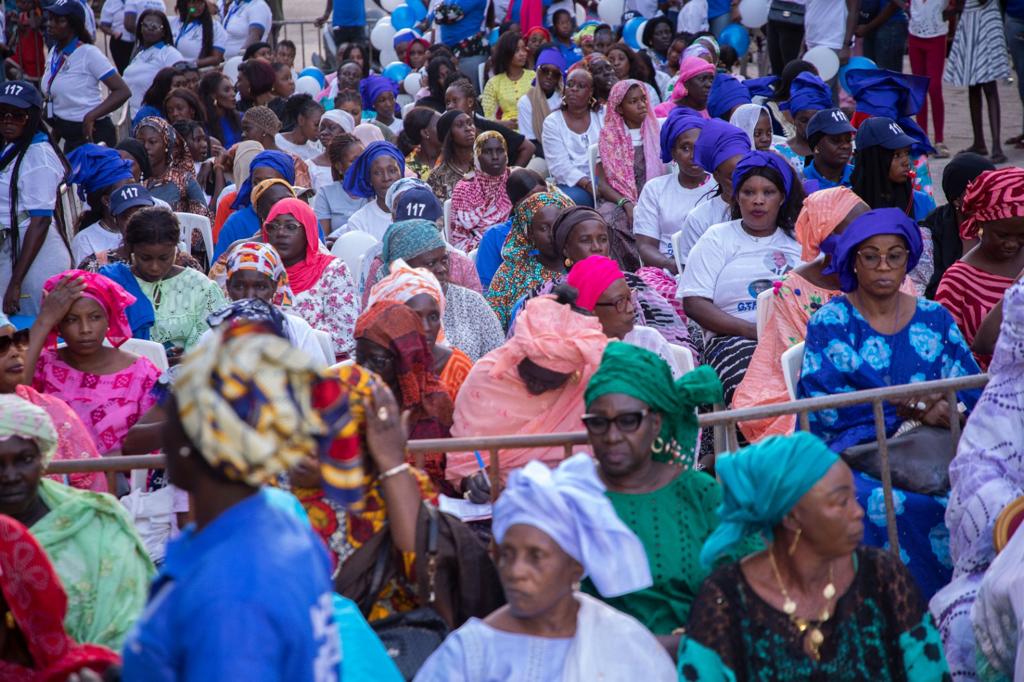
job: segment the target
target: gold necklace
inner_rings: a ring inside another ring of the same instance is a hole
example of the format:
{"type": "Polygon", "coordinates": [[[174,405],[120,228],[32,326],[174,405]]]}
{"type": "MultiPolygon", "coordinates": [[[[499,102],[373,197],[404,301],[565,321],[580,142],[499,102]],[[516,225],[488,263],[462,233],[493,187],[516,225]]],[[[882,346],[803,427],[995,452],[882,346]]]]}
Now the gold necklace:
{"type": "Polygon", "coordinates": [[[782,579],[776,563],[773,550],[769,546],[768,553],[771,567],[781,593],[784,598],[783,609],[802,637],[805,651],[816,661],[820,661],[820,648],[825,638],[820,628],[827,622],[832,615],[829,606],[836,593],[833,564],[829,564],[829,578],[828,582],[822,591],[826,601],[819,620],[815,622],[796,616],[797,604],[790,597],[782,579]]]}

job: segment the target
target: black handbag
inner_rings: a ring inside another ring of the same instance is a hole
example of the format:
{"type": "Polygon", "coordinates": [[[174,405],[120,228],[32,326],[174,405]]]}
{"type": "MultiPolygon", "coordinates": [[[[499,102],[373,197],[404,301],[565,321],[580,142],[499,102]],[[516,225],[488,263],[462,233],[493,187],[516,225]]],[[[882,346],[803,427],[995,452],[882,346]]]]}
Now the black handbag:
{"type": "MultiPolygon", "coordinates": [[[[447,622],[430,606],[435,600],[434,587],[438,549],[439,528],[438,511],[427,503],[429,518],[427,542],[427,582],[429,589],[425,605],[412,611],[397,614],[375,622],[371,626],[384,646],[389,656],[394,662],[405,680],[411,680],[433,652],[439,647],[450,632],[447,622]]],[[[386,548],[382,547],[377,556],[369,593],[375,599],[383,586],[387,564],[392,554],[390,541],[386,548]]]]}
{"type": "MultiPolygon", "coordinates": [[[[926,425],[920,425],[903,434],[887,439],[891,477],[894,488],[933,496],[947,494],[950,490],[949,465],[956,453],[957,445],[949,429],[926,425]]],[[[841,453],[841,458],[853,469],[881,480],[881,459],[877,441],[851,446],[841,453]]]]}
{"type": "Polygon", "coordinates": [[[786,0],[773,0],[770,6],[768,17],[769,22],[774,22],[802,26],[804,23],[805,5],[800,3],[793,2],[786,0]]]}

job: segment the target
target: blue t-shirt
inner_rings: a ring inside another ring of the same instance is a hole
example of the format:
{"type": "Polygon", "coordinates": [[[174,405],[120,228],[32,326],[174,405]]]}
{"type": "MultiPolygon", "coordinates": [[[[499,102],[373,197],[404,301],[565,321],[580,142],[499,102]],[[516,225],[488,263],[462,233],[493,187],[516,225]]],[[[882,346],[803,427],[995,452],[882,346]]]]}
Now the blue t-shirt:
{"type": "Polygon", "coordinates": [[[336,680],[341,656],[339,635],[334,619],[330,561],[321,540],[306,523],[273,502],[265,492],[258,492],[224,512],[198,534],[193,524],[168,545],[165,563],[153,582],[147,606],[126,640],[123,655],[123,681],[220,682],[224,680],[245,680],[249,682],[319,681],[336,680]]]}
{"type": "Polygon", "coordinates": [[[357,27],[366,25],[366,18],[365,3],[361,0],[333,0],[332,26],[337,27],[357,27]]]}
{"type": "Polygon", "coordinates": [[[713,19],[719,16],[729,13],[731,9],[731,0],[709,0],[708,5],[708,18],[713,19]]]}
{"type": "Polygon", "coordinates": [[[852,174],[854,168],[852,164],[848,164],[844,170],[841,181],[838,184],[824,177],[815,167],[813,162],[804,166],[805,188],[809,192],[817,191],[832,188],[841,185],[846,187],[850,187],[852,174]],[[807,187],[811,182],[816,183],[812,188],[807,187]]]}
{"type": "Polygon", "coordinates": [[[511,229],[511,219],[501,223],[487,228],[484,233],[479,244],[475,262],[477,271],[480,278],[483,290],[486,292],[497,270],[503,262],[501,250],[511,229]]]}
{"type": "Polygon", "coordinates": [[[582,53],[578,47],[573,44],[567,45],[555,40],[554,45],[559,51],[561,55],[566,62],[567,67],[571,66],[582,59],[582,53]]]}
{"type": "MultiPolygon", "coordinates": [[[[861,0],[859,11],[859,24],[864,24],[869,22],[879,14],[889,4],[890,0],[861,0]]],[[[908,20],[907,16],[903,10],[898,10],[882,25],[887,25],[897,21],[906,23],[908,20]]]]}
{"type": "Polygon", "coordinates": [[[1008,0],[1006,11],[1006,14],[1012,18],[1024,20],[1024,0],[1008,0]]]}
{"type": "Polygon", "coordinates": [[[443,43],[450,47],[454,47],[460,42],[475,35],[482,30],[488,0],[448,0],[447,5],[456,4],[462,9],[464,16],[458,23],[441,25],[441,38],[443,43]]]}
{"type": "Polygon", "coordinates": [[[915,221],[919,222],[923,220],[935,209],[936,205],[933,197],[922,191],[918,190],[913,190],[913,197],[914,217],[915,221]]]}

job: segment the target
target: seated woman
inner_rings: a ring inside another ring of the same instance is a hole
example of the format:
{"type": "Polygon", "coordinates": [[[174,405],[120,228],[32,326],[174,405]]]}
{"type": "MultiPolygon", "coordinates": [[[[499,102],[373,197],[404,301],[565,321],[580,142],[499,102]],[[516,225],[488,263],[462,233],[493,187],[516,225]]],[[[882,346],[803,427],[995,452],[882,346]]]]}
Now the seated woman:
{"type": "MultiPolygon", "coordinates": [[[[900,292],[900,283],[917,261],[922,250],[918,226],[903,212],[895,208],[869,211],[853,221],[838,240],[832,263],[826,274],[837,273],[844,293],[820,308],[809,320],[798,396],[811,397],[976,374],[980,371],[952,317],[940,304],[900,292]]],[[[948,537],[943,520],[946,498],[899,490],[900,550],[926,598],[950,580],[948,537]]],[[[871,405],[864,404],[844,408],[810,413],[810,431],[822,437],[833,451],[841,452],[851,446],[877,440],[871,405]]],[[[906,419],[912,419],[928,425],[948,428],[950,406],[943,396],[921,399],[912,405],[884,404],[886,435],[891,438],[906,419]]],[[[870,513],[865,521],[866,543],[882,547],[887,540],[886,520],[881,482],[859,471],[854,476],[858,501],[870,513]]],[[[978,390],[958,391],[958,399],[970,410],[978,398],[978,390]]]]}
{"type": "Polygon", "coordinates": [[[405,304],[420,315],[433,360],[433,368],[453,402],[473,363],[465,353],[447,341],[443,321],[445,310],[445,295],[436,277],[429,271],[423,268],[411,268],[400,258],[391,264],[389,273],[371,289],[365,309],[370,309],[379,301],[394,301],[405,304]]]}
{"type": "Polygon", "coordinates": [[[335,232],[362,231],[379,240],[392,222],[392,217],[385,204],[385,197],[390,186],[405,175],[405,161],[400,151],[393,144],[383,141],[369,143],[345,172],[343,189],[351,196],[365,198],[367,202],[352,214],[346,225],[335,232]]]}
{"type": "Polygon", "coordinates": [[[304,187],[310,187],[312,183],[306,164],[300,157],[295,154],[279,149],[276,142],[276,136],[281,127],[280,119],[271,109],[265,106],[256,106],[247,110],[241,120],[242,139],[258,142],[267,151],[279,151],[287,156],[292,164],[296,185],[304,187]]]}
{"type": "Polygon", "coordinates": [[[861,546],[863,510],[855,498],[853,477],[849,467],[812,434],[798,433],[791,436],[775,436],[716,461],[716,473],[722,484],[721,522],[705,543],[699,558],[706,567],[750,535],[762,535],[769,544],[765,551],[719,567],[700,585],[676,656],[680,679],[701,680],[746,679],[812,679],[819,676],[832,680],[903,679],[915,682],[950,678],[935,625],[907,569],[889,552],[861,546]]]}
{"type": "Polygon", "coordinates": [[[231,208],[233,212],[219,232],[211,262],[218,260],[234,242],[251,238],[260,231],[261,223],[252,204],[251,194],[254,187],[264,181],[271,179],[280,179],[294,186],[295,182],[294,168],[290,157],[279,151],[268,150],[259,152],[252,160],[249,167],[249,175],[242,180],[231,208]]]}
{"type": "Polygon", "coordinates": [[[287,272],[290,286],[294,295],[291,311],[303,318],[315,329],[328,333],[331,337],[337,359],[344,359],[350,356],[355,348],[352,333],[358,313],[358,303],[352,278],[344,262],[321,249],[315,214],[306,202],[291,197],[275,202],[262,227],[262,239],[278,252],[287,272]]]}
{"type": "Polygon", "coordinates": [[[588,575],[602,596],[610,598],[649,587],[652,582],[641,541],[616,515],[611,503],[602,495],[604,489],[589,455],[577,454],[552,471],[537,461],[514,473],[494,508],[493,532],[498,546],[496,567],[510,602],[482,620],[472,619],[450,635],[416,675],[421,682],[498,679],[514,682],[552,682],[563,680],[627,679],[635,674],[653,682],[674,682],[677,678],[670,657],[648,630],[633,618],[575,589],[573,584],[588,575]]]}
{"type": "Polygon", "coordinates": [[[451,109],[439,117],[437,125],[438,137],[442,142],[441,154],[437,165],[431,172],[427,182],[440,202],[446,202],[451,196],[455,185],[474,169],[474,152],[477,133],[472,116],[459,109],[451,109]]]}
{"type": "Polygon", "coordinates": [[[751,140],[752,148],[759,151],[770,151],[773,139],[771,114],[767,106],[749,103],[737,107],[729,118],[729,123],[744,130],[751,140]]]}
{"type": "MultiPolygon", "coordinates": [[[[983,173],[969,187],[963,197],[960,210],[964,218],[960,226],[962,240],[980,239],[977,245],[947,269],[941,280],[935,298],[952,314],[968,345],[972,344],[983,319],[1002,298],[1024,267],[1024,197],[1017,191],[1024,182],[1024,170],[1010,167],[983,173]]],[[[980,356],[978,360],[983,370],[987,368],[990,357],[980,356]]]]}
{"type": "Polygon", "coordinates": [[[577,205],[593,207],[595,189],[592,185],[589,173],[589,147],[598,143],[603,118],[600,106],[594,98],[594,84],[592,75],[582,67],[572,71],[567,77],[560,109],[551,113],[544,121],[542,140],[545,157],[552,178],[560,190],[568,196],[577,205]]]}
{"type": "MultiPolygon", "coordinates": [[[[0,394],[17,396],[45,410],[52,422],[58,437],[58,445],[54,456],[54,460],[93,459],[100,457],[92,436],[79,417],[65,401],[54,395],[41,393],[24,382],[31,381],[32,377],[26,377],[25,362],[30,335],[30,329],[17,330],[6,316],[0,314],[0,394]]],[[[51,479],[81,489],[107,493],[107,485],[103,472],[82,472],[68,475],[50,475],[51,479]]]]}
{"type": "Polygon", "coordinates": [[[305,161],[311,178],[312,188],[318,193],[326,186],[338,181],[334,176],[334,163],[330,159],[328,151],[334,138],[343,133],[351,135],[356,123],[349,113],[338,109],[334,109],[323,113],[319,121],[317,138],[321,147],[321,151],[305,161]]]}
{"type": "MultiPolygon", "coordinates": [[[[0,515],[11,517],[26,527],[46,552],[67,594],[67,612],[63,622],[67,635],[77,642],[98,644],[118,650],[145,604],[147,585],[153,574],[153,566],[127,512],[117,499],[105,494],[78,490],[53,481],[42,475],[57,449],[57,435],[46,411],[16,396],[0,395],[0,460],[6,469],[18,471],[19,485],[0,502],[0,515]]],[[[23,566],[10,575],[28,578],[28,574],[23,566]]],[[[50,610],[45,608],[33,615],[40,618],[50,610]]]]}
{"type": "Polygon", "coordinates": [[[348,169],[364,149],[359,140],[349,133],[338,133],[330,142],[326,153],[331,162],[330,181],[317,189],[313,204],[314,211],[324,234],[330,234],[346,225],[353,214],[366,205],[369,199],[352,195],[344,189],[343,180],[348,169]]]}
{"type": "Polygon", "coordinates": [[[547,116],[559,109],[562,101],[564,74],[567,67],[565,59],[555,47],[544,47],[536,56],[536,77],[530,90],[519,98],[517,106],[517,121],[519,133],[538,147],[535,156],[543,159],[543,150],[540,141],[543,129],[543,123],[547,116]]]}
{"type": "Polygon", "coordinates": [[[534,145],[523,136],[510,127],[481,116],[479,104],[480,100],[477,89],[472,79],[457,74],[450,77],[445,92],[445,101],[447,110],[459,110],[471,116],[477,133],[492,131],[500,133],[505,140],[510,166],[525,167],[532,158],[535,149],[534,145]]]}
{"type": "Polygon", "coordinates": [[[484,115],[487,119],[498,121],[514,130],[519,129],[517,104],[521,97],[525,97],[532,85],[536,74],[528,65],[528,53],[525,41],[520,34],[511,32],[507,36],[503,35],[494,46],[490,64],[494,75],[487,79],[482,91],[481,100],[484,115]]]}
{"type": "Polygon", "coordinates": [[[717,69],[708,61],[697,56],[690,55],[681,58],[675,83],[669,97],[662,103],[655,107],[655,114],[659,117],[667,117],[674,108],[684,107],[697,111],[703,118],[708,118],[706,111],[707,102],[717,69]]]}
{"type": "Polygon", "coordinates": [[[757,345],[756,320],[756,297],[800,262],[800,246],[792,237],[793,226],[803,200],[803,192],[791,168],[774,152],[749,151],[734,168],[730,185],[734,188],[733,214],[737,219],[713,226],[698,240],[689,256],[679,289],[687,316],[705,329],[704,361],[715,369],[723,383],[726,405],[730,402],[757,345]]]}
{"type": "Polygon", "coordinates": [[[319,126],[321,118],[324,113],[324,108],[309,95],[296,95],[287,97],[284,114],[286,121],[290,121],[292,125],[291,131],[279,133],[275,136],[275,142],[281,150],[299,157],[305,162],[308,170],[309,166],[308,160],[324,151],[319,141],[319,126]]]}
{"type": "Polygon", "coordinates": [[[426,182],[440,158],[442,140],[438,137],[437,124],[440,119],[440,114],[431,108],[415,106],[404,115],[402,132],[398,137],[396,145],[404,153],[407,169],[419,179],[426,182]]]}
{"type": "Polygon", "coordinates": [[[166,120],[156,117],[146,117],[135,126],[133,136],[145,146],[149,158],[152,174],[144,183],[153,196],[167,202],[172,211],[190,213],[210,217],[210,212],[203,191],[195,178],[195,169],[189,148],[185,141],[166,120]]]}
{"type": "Polygon", "coordinates": [[[510,172],[507,151],[504,139],[498,132],[486,131],[477,136],[474,146],[475,169],[456,183],[451,193],[450,240],[454,247],[468,253],[477,247],[484,231],[487,227],[506,221],[513,206],[506,190],[510,172]]]}
{"type": "Polygon", "coordinates": [[[193,347],[207,327],[206,317],[224,306],[226,300],[219,287],[199,271],[175,265],[175,256],[180,236],[180,227],[174,214],[161,207],[142,208],[131,217],[124,235],[125,245],[131,264],[118,263],[101,268],[100,273],[114,280],[136,299],[129,313],[132,335],[138,338],[148,338],[164,345],[171,361],[193,347]]]}
{"type": "Polygon", "coordinates": [[[68,176],[68,183],[77,185],[82,198],[89,204],[89,210],[80,215],[77,225],[78,229],[71,241],[71,246],[73,266],[81,263],[89,256],[119,247],[122,242],[122,234],[111,212],[111,196],[115,190],[134,181],[131,163],[125,160],[114,150],[94,144],[85,144],[72,151],[67,161],[74,171],[68,176]]]}
{"type": "MultiPolygon", "coordinates": [[[[118,654],[103,646],[76,643],[66,632],[64,621],[67,610],[67,595],[49,557],[27,528],[14,518],[0,516],[0,595],[7,609],[7,640],[0,663],[0,676],[8,680],[42,680],[75,678],[75,673],[88,670],[101,675],[104,671],[120,662],[118,654]]],[[[8,438],[22,441],[31,448],[33,438],[7,434],[8,438]]]]}
{"type": "Polygon", "coordinates": [[[96,450],[102,454],[121,448],[129,430],[162,396],[161,372],[149,359],[120,350],[119,346],[132,336],[125,310],[136,300],[120,286],[102,275],[73,270],[51,278],[44,287],[45,296],[42,308],[31,329],[24,373],[36,391],[61,399],[73,409],[92,438],[96,450]],[[56,348],[58,335],[67,344],[64,348],[56,348]],[[102,345],[105,338],[112,346],[102,345]]]}
{"type": "MultiPolygon", "coordinates": [[[[392,390],[401,411],[409,411],[409,437],[413,439],[444,438],[449,436],[452,423],[453,401],[439,379],[425,334],[423,321],[416,311],[394,300],[381,300],[359,316],[354,333],[356,341],[355,357],[357,363],[375,372],[392,390]]],[[[445,489],[445,457],[443,453],[431,453],[426,456],[424,470],[437,490],[445,489]]]]}
{"type": "Polygon", "coordinates": [[[853,155],[853,138],[856,131],[840,108],[829,108],[818,112],[809,121],[806,130],[808,144],[813,154],[813,160],[806,164],[803,171],[808,193],[839,186],[850,186],[854,168],[850,161],[853,155]]]}
{"type": "MultiPolygon", "coordinates": [[[[582,394],[587,382],[599,365],[601,355],[608,341],[595,317],[584,316],[549,295],[529,300],[518,318],[514,334],[505,344],[476,362],[463,385],[455,403],[453,437],[483,437],[491,435],[561,433],[577,430],[583,409],[582,394]]],[[[504,481],[509,471],[533,460],[539,460],[551,466],[565,457],[564,447],[503,449],[501,453],[501,474],[504,481]]],[[[458,486],[467,477],[479,478],[480,467],[473,453],[448,453],[446,476],[458,486]]]]}

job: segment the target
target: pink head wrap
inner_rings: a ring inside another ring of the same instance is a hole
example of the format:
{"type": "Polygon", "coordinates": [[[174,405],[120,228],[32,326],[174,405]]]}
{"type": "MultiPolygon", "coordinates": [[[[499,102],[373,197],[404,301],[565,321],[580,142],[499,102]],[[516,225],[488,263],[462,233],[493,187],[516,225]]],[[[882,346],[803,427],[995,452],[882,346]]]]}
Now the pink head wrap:
{"type": "Polygon", "coordinates": [[[493,353],[499,354],[490,375],[497,376],[514,367],[525,358],[544,368],[554,372],[569,373],[591,366],[596,367],[600,362],[600,358],[607,341],[598,318],[585,316],[573,311],[569,305],[558,303],[553,296],[541,296],[529,300],[518,317],[514,334],[505,344],[493,353]]]}
{"type": "Polygon", "coordinates": [[[802,209],[796,221],[795,227],[796,237],[802,248],[801,260],[808,262],[813,260],[819,255],[821,244],[845,218],[854,207],[864,203],[860,197],[847,187],[840,186],[814,192],[805,198],[802,209]]]}
{"type": "Polygon", "coordinates": [[[620,279],[624,279],[624,275],[614,260],[603,255],[592,255],[574,265],[568,274],[567,283],[579,291],[576,304],[585,310],[593,311],[598,300],[611,284],[620,279]]]}
{"type": "MultiPolygon", "coordinates": [[[[124,342],[132,337],[132,331],[125,312],[128,307],[136,302],[136,298],[114,281],[100,274],[75,269],[65,271],[49,278],[43,285],[44,299],[64,278],[81,278],[85,287],[82,295],[99,303],[107,316],[108,326],[106,337],[115,348],[121,346],[124,342]]],[[[47,340],[47,346],[56,347],[58,334],[56,329],[50,331],[47,340]]]]}
{"type": "Polygon", "coordinates": [[[599,147],[601,162],[608,180],[614,189],[635,203],[639,196],[634,171],[634,148],[624,120],[617,109],[631,88],[639,86],[647,102],[647,114],[641,126],[641,137],[644,154],[646,180],[650,180],[663,174],[666,170],[660,160],[659,129],[645,84],[637,80],[628,79],[617,82],[611,89],[606,110],[605,124],[599,133],[599,147]]]}
{"type": "Polygon", "coordinates": [[[375,141],[384,141],[384,135],[376,125],[369,123],[361,123],[353,129],[352,134],[361,141],[363,145],[366,146],[375,141]]]}
{"type": "MultiPolygon", "coordinates": [[[[684,83],[694,77],[706,73],[714,74],[717,70],[714,66],[705,60],[694,56],[688,56],[681,59],[677,80],[669,99],[658,106],[655,113],[659,116],[667,116],[668,112],[677,106],[676,102],[689,94],[684,83]]],[[[700,112],[707,117],[706,113],[700,112]]]]}

